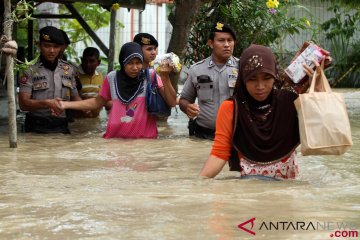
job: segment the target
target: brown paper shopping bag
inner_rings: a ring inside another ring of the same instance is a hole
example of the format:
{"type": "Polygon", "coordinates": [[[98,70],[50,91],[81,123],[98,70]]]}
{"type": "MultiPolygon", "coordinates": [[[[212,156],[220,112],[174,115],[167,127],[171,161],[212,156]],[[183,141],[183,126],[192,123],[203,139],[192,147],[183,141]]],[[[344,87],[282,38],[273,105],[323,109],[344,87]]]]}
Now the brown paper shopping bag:
{"type": "Polygon", "coordinates": [[[296,108],[298,113],[300,135],[301,149],[302,155],[339,155],[344,153],[349,147],[353,145],[350,124],[344,99],[342,94],[333,92],[323,71],[319,66],[314,73],[309,92],[300,95],[294,102],[296,108]],[[315,91],[315,81],[321,81],[317,84],[321,84],[324,91],[320,92],[315,91]]]}

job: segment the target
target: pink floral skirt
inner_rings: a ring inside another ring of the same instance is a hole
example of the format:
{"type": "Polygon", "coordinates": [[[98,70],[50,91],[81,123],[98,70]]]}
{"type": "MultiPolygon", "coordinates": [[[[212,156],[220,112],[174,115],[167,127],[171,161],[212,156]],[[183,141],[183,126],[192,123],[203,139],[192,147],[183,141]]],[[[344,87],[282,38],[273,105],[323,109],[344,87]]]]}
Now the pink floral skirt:
{"type": "Polygon", "coordinates": [[[240,171],[241,177],[254,176],[259,176],[277,179],[295,179],[298,175],[298,167],[296,159],[295,152],[293,152],[289,157],[282,160],[274,163],[264,164],[253,163],[248,161],[243,158],[240,159],[241,173],[240,171]]]}

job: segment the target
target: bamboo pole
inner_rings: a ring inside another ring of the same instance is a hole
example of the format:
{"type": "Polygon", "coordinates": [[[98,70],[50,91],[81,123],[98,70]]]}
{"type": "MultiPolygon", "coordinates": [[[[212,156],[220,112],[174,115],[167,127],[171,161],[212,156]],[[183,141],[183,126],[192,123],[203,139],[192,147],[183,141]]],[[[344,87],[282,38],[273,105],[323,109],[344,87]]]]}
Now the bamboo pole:
{"type": "MultiPolygon", "coordinates": [[[[7,82],[7,87],[8,109],[8,114],[9,136],[9,140],[10,148],[17,148],[17,135],[16,112],[15,92],[14,83],[14,60],[12,55],[6,55],[6,67],[5,71],[7,82]]],[[[4,5],[4,33],[8,40],[12,40],[12,30],[13,22],[11,16],[11,0],[5,0],[4,5]]]]}

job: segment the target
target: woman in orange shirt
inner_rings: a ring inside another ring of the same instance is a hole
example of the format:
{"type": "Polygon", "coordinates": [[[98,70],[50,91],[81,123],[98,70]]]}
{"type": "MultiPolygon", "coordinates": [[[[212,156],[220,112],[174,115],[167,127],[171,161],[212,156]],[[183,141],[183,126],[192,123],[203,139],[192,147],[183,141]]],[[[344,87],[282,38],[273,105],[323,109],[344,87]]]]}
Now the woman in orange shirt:
{"type": "MultiPolygon", "coordinates": [[[[216,131],[214,143],[209,157],[200,173],[203,177],[215,177],[229,160],[230,170],[240,172],[241,177],[255,176],[260,178],[281,179],[295,179],[298,173],[298,167],[295,156],[295,150],[300,142],[297,113],[293,102],[299,95],[288,90],[276,89],[274,85],[278,75],[275,57],[269,48],[258,45],[251,45],[241,54],[239,69],[239,73],[233,97],[223,102],[219,109],[216,125],[216,131]]],[[[313,75],[313,70],[304,65],[305,72],[309,75],[313,75]]]]}

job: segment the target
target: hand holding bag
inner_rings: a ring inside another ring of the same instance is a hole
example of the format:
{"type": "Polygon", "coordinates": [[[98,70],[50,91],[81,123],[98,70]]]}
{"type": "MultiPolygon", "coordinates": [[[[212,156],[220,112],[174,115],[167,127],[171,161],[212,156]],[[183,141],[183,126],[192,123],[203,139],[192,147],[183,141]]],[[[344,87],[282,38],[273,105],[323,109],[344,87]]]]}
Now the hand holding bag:
{"type": "Polygon", "coordinates": [[[147,111],[151,114],[155,115],[158,117],[166,117],[171,115],[171,108],[167,105],[165,101],[160,94],[158,90],[157,76],[154,70],[153,73],[151,77],[150,76],[148,68],[146,71],[148,81],[147,84],[146,93],[146,97],[147,111]]]}
{"type": "Polygon", "coordinates": [[[332,92],[330,86],[322,68],[318,67],[314,73],[310,88],[309,93],[300,94],[298,98],[294,102],[298,114],[300,135],[301,149],[302,155],[339,155],[344,153],[349,147],[353,145],[350,124],[344,99],[341,93],[332,92]],[[315,84],[317,80],[321,82],[324,92],[319,92],[315,91],[315,84]]]}

